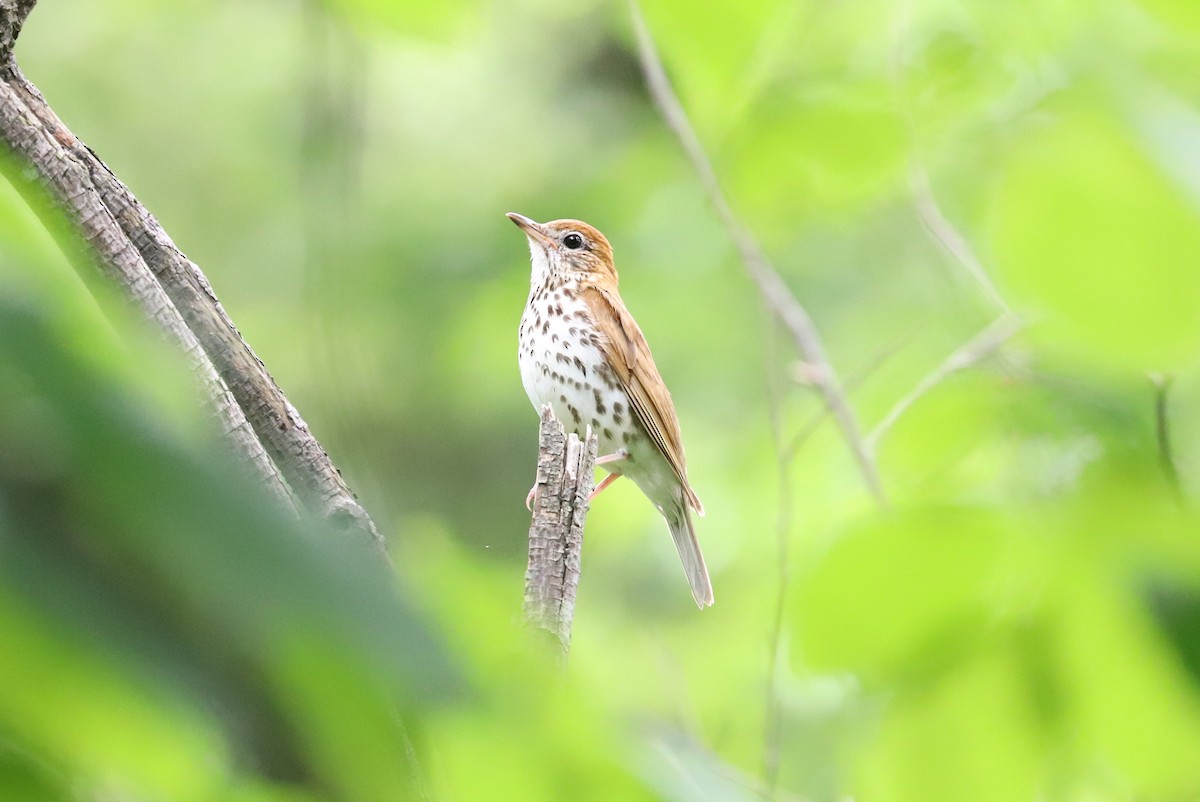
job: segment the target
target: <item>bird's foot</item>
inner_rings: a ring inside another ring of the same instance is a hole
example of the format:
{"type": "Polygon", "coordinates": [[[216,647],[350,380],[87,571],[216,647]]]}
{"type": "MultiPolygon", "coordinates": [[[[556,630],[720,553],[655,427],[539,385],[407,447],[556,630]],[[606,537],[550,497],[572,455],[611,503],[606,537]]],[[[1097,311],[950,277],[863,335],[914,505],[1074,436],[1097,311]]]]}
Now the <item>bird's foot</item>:
{"type": "Polygon", "coordinates": [[[531,488],[526,497],[525,504],[528,510],[532,512],[532,508],[538,496],[538,485],[535,483],[531,488]]]}
{"type": "Polygon", "coordinates": [[[618,473],[612,473],[603,479],[594,489],[590,494],[588,498],[589,502],[596,498],[601,492],[622,475],[618,473]]]}
{"type": "Polygon", "coordinates": [[[596,467],[627,459],[629,458],[629,452],[625,449],[621,449],[611,454],[605,455],[597,458],[595,462],[596,467]]]}

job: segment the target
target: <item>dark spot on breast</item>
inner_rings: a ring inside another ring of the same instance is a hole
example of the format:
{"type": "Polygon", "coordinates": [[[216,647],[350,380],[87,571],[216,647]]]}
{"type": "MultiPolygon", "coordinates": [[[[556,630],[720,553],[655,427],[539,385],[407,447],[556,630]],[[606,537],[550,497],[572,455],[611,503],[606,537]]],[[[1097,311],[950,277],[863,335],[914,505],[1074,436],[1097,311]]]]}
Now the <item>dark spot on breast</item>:
{"type": "Polygon", "coordinates": [[[567,400],[565,394],[560,394],[560,402],[566,404],[567,400]]]}
{"type": "Polygon", "coordinates": [[[601,394],[598,389],[593,389],[593,394],[597,413],[603,415],[606,411],[606,407],[603,402],[601,394]]]}
{"type": "Polygon", "coordinates": [[[613,439],[613,435],[610,429],[604,427],[603,432],[604,438],[611,441],[613,439]]]}
{"type": "Polygon", "coordinates": [[[613,418],[614,424],[618,426],[622,425],[623,421],[623,417],[621,414],[614,411],[613,418]]]}
{"type": "Polygon", "coordinates": [[[613,410],[615,414],[620,414],[624,412],[624,407],[622,403],[618,401],[619,402],[614,402],[613,406],[613,410]]]}
{"type": "Polygon", "coordinates": [[[550,324],[549,320],[546,320],[542,326],[542,334],[547,334],[549,330],[550,324]]]}
{"type": "Polygon", "coordinates": [[[633,436],[632,432],[628,430],[624,430],[622,434],[622,442],[627,445],[631,443],[633,436]]]}
{"type": "Polygon", "coordinates": [[[596,373],[605,383],[610,389],[617,389],[617,382],[614,372],[607,362],[599,362],[594,369],[596,373]]]}
{"type": "Polygon", "coordinates": [[[561,353],[556,353],[555,356],[556,361],[560,363],[570,364],[571,362],[570,358],[561,353]]]}
{"type": "Polygon", "coordinates": [[[600,427],[600,421],[596,418],[591,418],[591,425],[594,430],[598,430],[600,427]]]}
{"type": "Polygon", "coordinates": [[[575,337],[578,333],[578,328],[573,326],[568,328],[568,335],[575,337]]]}
{"type": "MultiPolygon", "coordinates": [[[[578,368],[585,377],[587,376],[587,371],[586,367],[580,358],[577,356],[573,357],[573,361],[574,365],[578,368]]],[[[600,410],[601,412],[604,410],[600,410]]]]}
{"type": "Polygon", "coordinates": [[[572,405],[568,405],[568,409],[573,418],[574,422],[577,426],[581,423],[581,416],[578,410],[572,405]]]}
{"type": "Polygon", "coordinates": [[[559,316],[563,316],[563,309],[561,305],[556,303],[549,310],[551,315],[559,316]]]}
{"type": "MultiPolygon", "coordinates": [[[[557,333],[551,335],[551,342],[553,343],[557,343],[559,339],[559,337],[557,333]]],[[[569,346],[569,343],[565,343],[565,345],[569,346]]]]}

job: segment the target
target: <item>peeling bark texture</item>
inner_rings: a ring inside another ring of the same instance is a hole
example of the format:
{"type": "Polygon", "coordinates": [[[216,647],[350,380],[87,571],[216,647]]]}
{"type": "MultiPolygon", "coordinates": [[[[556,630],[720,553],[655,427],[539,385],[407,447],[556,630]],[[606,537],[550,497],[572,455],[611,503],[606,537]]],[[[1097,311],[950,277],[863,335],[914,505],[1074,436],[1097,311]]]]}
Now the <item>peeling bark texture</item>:
{"type": "Polygon", "coordinates": [[[197,374],[227,439],[272,492],[289,506],[333,523],[340,532],[362,535],[382,549],[383,541],[366,510],[360,505],[325,452],[229,318],[199,267],[181,252],[151,214],[95,154],[64,125],[37,90],[22,74],[10,52],[17,33],[36,0],[0,0],[0,138],[14,158],[2,161],[5,172],[39,213],[64,217],[73,230],[64,246],[79,269],[99,268],[101,274],[121,287],[130,301],[180,347],[197,374]]]}
{"type": "Polygon", "coordinates": [[[25,19],[38,0],[0,0],[0,65],[6,68],[13,63],[13,48],[25,19]]]}
{"type": "Polygon", "coordinates": [[[563,425],[555,418],[549,404],[541,409],[540,441],[536,483],[536,498],[529,534],[528,566],[525,579],[524,613],[528,625],[553,634],[561,647],[564,660],[569,652],[571,629],[580,570],[583,528],[589,506],[589,496],[593,489],[597,438],[589,432],[585,444],[574,434],[564,435],[563,425]]]}

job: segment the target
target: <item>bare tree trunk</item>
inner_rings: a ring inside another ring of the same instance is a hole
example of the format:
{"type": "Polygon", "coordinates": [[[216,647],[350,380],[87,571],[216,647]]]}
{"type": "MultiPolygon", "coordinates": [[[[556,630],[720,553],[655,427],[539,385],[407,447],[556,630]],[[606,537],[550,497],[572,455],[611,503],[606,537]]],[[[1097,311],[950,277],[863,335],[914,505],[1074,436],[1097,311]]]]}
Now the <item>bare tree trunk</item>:
{"type": "Polygon", "coordinates": [[[583,530],[592,490],[598,438],[589,432],[585,444],[574,434],[565,435],[563,425],[555,418],[549,404],[541,409],[539,456],[535,489],[536,495],[529,535],[528,565],[526,575],[524,611],[528,625],[552,633],[560,646],[564,661],[569,651],[576,592],[579,579],[583,530]]]}
{"type": "Polygon", "coordinates": [[[90,149],[67,128],[17,66],[12,50],[21,27],[37,0],[0,0],[0,138],[13,157],[0,161],[0,166],[56,233],[62,233],[53,221],[64,218],[69,227],[64,248],[80,269],[95,268],[123,289],[130,302],[180,347],[197,374],[208,402],[232,446],[273,494],[288,506],[332,522],[342,531],[361,534],[382,548],[384,542],[366,510],[359,504],[326,453],[229,318],[199,267],[181,252],[151,214],[90,149]]]}

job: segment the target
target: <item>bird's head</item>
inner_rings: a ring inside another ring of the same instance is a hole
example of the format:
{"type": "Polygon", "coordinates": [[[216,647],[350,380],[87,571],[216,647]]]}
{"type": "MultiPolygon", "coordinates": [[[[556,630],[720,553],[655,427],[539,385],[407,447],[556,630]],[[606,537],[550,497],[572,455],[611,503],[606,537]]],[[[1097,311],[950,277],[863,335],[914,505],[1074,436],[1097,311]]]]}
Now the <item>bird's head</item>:
{"type": "Polygon", "coordinates": [[[617,283],[617,273],[614,265],[611,247],[603,234],[588,224],[578,220],[566,219],[540,223],[522,215],[510,212],[506,215],[526,234],[530,248],[534,283],[541,283],[551,276],[601,283],[617,283]]]}

